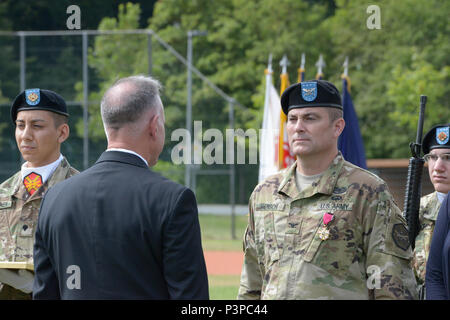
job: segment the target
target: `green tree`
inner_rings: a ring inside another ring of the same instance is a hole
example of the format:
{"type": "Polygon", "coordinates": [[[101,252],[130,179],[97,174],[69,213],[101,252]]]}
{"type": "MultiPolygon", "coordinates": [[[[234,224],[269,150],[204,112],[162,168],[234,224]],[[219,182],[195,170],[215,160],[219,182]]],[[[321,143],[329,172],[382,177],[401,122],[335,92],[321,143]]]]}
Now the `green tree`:
{"type": "Polygon", "coordinates": [[[445,66],[440,70],[436,70],[433,65],[423,60],[414,57],[411,68],[399,66],[394,68],[391,81],[388,85],[388,91],[387,93],[389,100],[397,107],[388,114],[392,119],[412,132],[417,129],[419,97],[422,93],[427,95],[426,121],[429,127],[439,123],[446,122],[450,119],[450,106],[446,98],[449,94],[448,79],[450,75],[450,66],[445,66]]]}
{"type": "MultiPolygon", "coordinates": [[[[197,0],[193,1],[172,0],[156,2],[154,14],[148,21],[148,27],[183,56],[186,56],[187,32],[192,29],[208,31],[207,37],[194,37],[194,65],[224,92],[238,101],[244,108],[236,107],[236,128],[260,128],[264,95],[264,72],[269,54],[273,53],[274,81],[279,88],[280,60],[285,53],[291,62],[288,70],[291,83],[296,82],[301,53],[306,53],[306,79],[314,78],[316,73],[315,61],[322,53],[327,64],[324,77],[341,87],[342,65],[346,56],[350,59],[349,73],[352,84],[352,96],[360,122],[367,158],[396,158],[409,156],[408,144],[415,136],[418,103],[420,94],[428,94],[429,100],[425,125],[427,130],[437,122],[446,122],[449,118],[448,91],[449,41],[450,27],[447,22],[450,2],[435,0],[425,2],[418,0],[391,1],[382,0],[375,3],[381,8],[381,29],[369,30],[366,24],[368,3],[362,0],[348,1],[271,0],[257,1],[242,0],[224,1],[197,0]]],[[[145,36],[115,36],[97,37],[89,57],[89,63],[99,80],[98,89],[91,93],[89,100],[99,101],[102,93],[117,77],[148,72],[147,41],[145,36]]],[[[186,92],[186,66],[153,39],[152,74],[164,84],[163,101],[166,108],[167,132],[185,126],[186,92]]],[[[203,128],[225,129],[228,125],[228,103],[193,74],[193,120],[203,120],[203,128]]],[[[140,11],[137,5],[128,4],[119,6],[117,18],[104,18],[99,26],[101,30],[135,29],[139,24],[140,11]]],[[[104,139],[97,106],[90,106],[91,114],[90,127],[94,137],[104,139]]],[[[170,148],[174,143],[167,141],[163,161],[170,158],[170,148]]],[[[210,188],[204,194],[216,192],[210,188]]],[[[81,86],[76,91],[81,95],[81,86]]]]}
{"type": "MultiPolygon", "coordinates": [[[[0,151],[2,151],[4,143],[8,140],[8,136],[4,134],[5,130],[10,124],[9,111],[9,101],[3,94],[3,84],[2,77],[0,77],[0,113],[3,117],[0,117],[0,151]],[[6,115],[5,117],[2,115],[6,115]]],[[[7,73],[8,67],[10,63],[12,55],[12,48],[11,44],[10,39],[0,39],[2,47],[2,50],[0,50],[0,67],[1,73],[7,73]]],[[[11,23],[10,19],[6,15],[7,10],[6,3],[0,3],[0,17],[6,17],[1,19],[0,20],[0,30],[7,30],[11,28],[11,23]]]]}
{"type": "MultiPolygon", "coordinates": [[[[98,140],[106,139],[105,137],[100,114],[99,103],[103,94],[110,85],[116,80],[122,77],[142,73],[146,73],[148,66],[146,56],[146,37],[143,35],[124,35],[116,34],[114,35],[100,35],[95,37],[93,48],[89,48],[88,63],[95,73],[95,75],[99,80],[98,86],[99,90],[90,92],[88,100],[97,102],[89,105],[89,134],[91,139],[98,140]]],[[[100,24],[98,30],[102,31],[109,30],[123,30],[138,29],[139,25],[140,10],[139,5],[128,4],[119,4],[119,9],[118,18],[110,17],[103,18],[100,24]]],[[[83,84],[80,80],[75,87],[77,94],[76,101],[83,101],[83,84]]],[[[79,135],[83,137],[84,126],[82,118],[77,123],[76,130],[79,135]]]]}
{"type": "MultiPolygon", "coordinates": [[[[100,35],[95,38],[93,47],[89,49],[89,57],[88,55],[89,66],[95,74],[98,79],[98,90],[89,92],[89,102],[96,101],[89,104],[89,134],[91,140],[98,141],[105,141],[105,134],[103,129],[100,111],[100,102],[103,94],[117,79],[128,76],[138,74],[148,74],[148,68],[147,35],[124,35],[116,34],[114,35],[100,35]]],[[[127,30],[138,29],[141,12],[139,4],[128,3],[119,5],[117,18],[113,17],[107,17],[102,19],[98,29],[102,31],[111,30],[127,30]]],[[[159,162],[153,169],[164,173],[173,180],[181,182],[184,174],[184,168],[172,164],[172,163],[166,159],[170,159],[170,150],[166,149],[166,154],[163,154],[159,162]]],[[[162,97],[166,105],[165,111],[167,124],[171,129],[172,117],[174,107],[164,98],[167,94],[162,97]]],[[[78,82],[75,87],[78,101],[83,101],[83,82],[78,82]]],[[[78,135],[83,137],[84,127],[83,119],[79,119],[76,129],[78,135]]],[[[161,55],[156,54],[157,58],[161,55]]]]}
{"type": "MultiPolygon", "coordinates": [[[[418,0],[392,1],[377,1],[381,14],[381,30],[368,30],[365,22],[370,15],[366,13],[367,1],[352,1],[338,0],[334,16],[324,22],[323,26],[331,32],[332,46],[336,47],[336,53],[333,58],[335,64],[343,63],[345,56],[349,56],[350,62],[349,72],[352,82],[352,96],[358,116],[368,158],[396,158],[409,156],[408,143],[415,138],[420,93],[429,95],[433,104],[426,112],[426,129],[432,126],[438,113],[448,120],[448,103],[445,97],[448,90],[448,73],[449,57],[444,52],[449,52],[449,35],[450,27],[446,21],[450,6],[448,2],[433,0],[425,2],[418,0]],[[430,75],[436,75],[438,79],[432,79],[430,75]],[[429,109],[440,110],[436,112],[429,109]]],[[[331,80],[338,81],[339,72],[331,80]]]]}
{"type": "MultiPolygon", "coordinates": [[[[9,124],[8,121],[1,121],[0,124],[0,151],[2,151],[3,145],[7,139],[5,137],[3,133],[3,131],[7,128],[9,124]]],[[[7,106],[8,99],[2,96],[2,93],[0,89],[0,108],[4,107],[2,106],[7,106]]],[[[4,113],[0,111],[2,114],[4,113]]],[[[9,111],[9,108],[8,109],[9,111]]]]}
{"type": "MultiPolygon", "coordinates": [[[[261,110],[262,105],[253,105],[252,100],[256,87],[260,86],[269,53],[273,53],[275,74],[280,74],[278,62],[285,53],[293,65],[299,65],[301,52],[310,46],[312,55],[316,56],[327,47],[327,35],[320,36],[316,26],[326,17],[327,9],[325,5],[310,5],[302,1],[286,0],[249,1],[241,0],[227,2],[197,1],[185,1],[178,0],[169,2],[165,1],[156,3],[154,15],[150,20],[150,27],[182,54],[186,53],[186,39],[188,30],[205,30],[209,33],[206,38],[197,37],[193,39],[195,50],[194,65],[223,90],[249,109],[261,110]],[[301,30],[308,30],[307,34],[301,30]]],[[[249,125],[256,126],[252,120],[254,115],[248,110],[238,111],[239,125],[243,126],[247,120],[249,125]]],[[[203,113],[197,114],[200,119],[208,119],[212,105],[208,104],[203,113]]],[[[176,78],[185,83],[185,68],[179,72],[170,76],[176,78]]],[[[296,67],[290,68],[292,81],[297,78],[296,67]]],[[[223,105],[221,111],[216,105],[214,109],[226,115],[228,105],[223,105]]],[[[201,91],[192,99],[204,99],[201,91]]],[[[309,60],[308,64],[313,65],[315,61],[309,60]]],[[[313,71],[309,71],[312,77],[313,71]]],[[[333,53],[327,50],[330,55],[333,53]]],[[[278,82],[278,77],[274,77],[278,82]]]]}
{"type": "MultiPolygon", "coordinates": [[[[269,54],[273,54],[275,74],[279,74],[280,68],[278,62],[285,53],[294,67],[290,68],[290,78],[293,83],[297,78],[297,68],[300,63],[300,57],[305,48],[311,48],[310,53],[317,58],[321,52],[332,55],[332,51],[328,50],[329,36],[316,27],[330,14],[329,1],[311,4],[303,1],[285,0],[247,1],[243,0],[227,1],[163,1],[156,3],[153,17],[149,20],[150,28],[155,31],[181,54],[186,55],[187,34],[189,30],[203,30],[208,32],[207,37],[193,37],[194,55],[194,64],[197,68],[226,93],[241,103],[246,108],[236,108],[235,128],[261,128],[264,91],[264,72],[269,54]]],[[[210,127],[224,130],[228,124],[228,104],[213,91],[200,83],[194,76],[193,106],[193,120],[202,120],[204,128],[210,127]]],[[[186,91],[178,89],[186,86],[186,67],[172,64],[163,64],[168,75],[165,81],[165,94],[178,97],[172,104],[178,106],[178,116],[175,121],[184,128],[186,91]]],[[[228,190],[222,180],[217,179],[205,182],[206,177],[199,177],[197,192],[200,201],[217,201],[228,202],[228,192],[217,193],[217,190],[228,190]],[[221,194],[221,200],[216,198],[221,194]]],[[[245,170],[238,165],[238,184],[243,186],[236,198],[245,202],[256,181],[258,165],[248,166],[252,170],[245,170]],[[252,181],[247,186],[243,181],[252,181]]],[[[155,66],[160,64],[156,61],[172,60],[165,52],[160,52],[161,57],[155,56],[155,66]]],[[[315,61],[308,59],[308,66],[314,65],[315,61]]],[[[315,71],[309,69],[310,77],[314,77],[315,71]]],[[[279,77],[275,76],[275,80],[279,85],[279,77]]]]}

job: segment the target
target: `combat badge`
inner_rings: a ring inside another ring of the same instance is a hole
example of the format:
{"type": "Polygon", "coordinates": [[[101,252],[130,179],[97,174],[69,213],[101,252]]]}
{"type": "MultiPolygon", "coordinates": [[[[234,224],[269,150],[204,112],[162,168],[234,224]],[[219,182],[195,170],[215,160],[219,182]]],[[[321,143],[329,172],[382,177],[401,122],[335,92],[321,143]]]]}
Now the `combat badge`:
{"type": "Polygon", "coordinates": [[[409,245],[409,241],[408,232],[406,228],[403,224],[395,224],[393,227],[392,232],[392,236],[393,240],[397,247],[398,247],[405,251],[408,249],[409,245]]]}
{"type": "Polygon", "coordinates": [[[330,235],[329,226],[330,222],[334,220],[334,215],[331,213],[325,213],[322,220],[322,225],[318,231],[319,238],[324,241],[328,239],[330,235]]]}

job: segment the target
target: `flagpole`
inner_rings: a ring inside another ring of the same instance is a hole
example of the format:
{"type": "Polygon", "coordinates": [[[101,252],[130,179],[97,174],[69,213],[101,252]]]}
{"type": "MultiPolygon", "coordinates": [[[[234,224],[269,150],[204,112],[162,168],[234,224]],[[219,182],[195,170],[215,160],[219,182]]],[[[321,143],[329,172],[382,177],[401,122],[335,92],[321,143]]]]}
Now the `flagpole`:
{"type": "MultiPolygon", "coordinates": [[[[279,157],[278,155],[279,163],[279,168],[280,170],[284,168],[284,137],[285,125],[287,118],[283,111],[280,111],[280,122],[279,145],[278,143],[279,149],[279,157]]],[[[287,71],[287,67],[290,63],[286,55],[285,54],[280,62],[280,66],[282,67],[282,72],[280,76],[281,80],[280,93],[280,97],[289,84],[287,71]]]]}
{"type": "Polygon", "coordinates": [[[305,55],[306,54],[302,53],[301,60],[301,64],[298,70],[298,81],[296,82],[300,82],[304,81],[305,65],[305,55]]]}

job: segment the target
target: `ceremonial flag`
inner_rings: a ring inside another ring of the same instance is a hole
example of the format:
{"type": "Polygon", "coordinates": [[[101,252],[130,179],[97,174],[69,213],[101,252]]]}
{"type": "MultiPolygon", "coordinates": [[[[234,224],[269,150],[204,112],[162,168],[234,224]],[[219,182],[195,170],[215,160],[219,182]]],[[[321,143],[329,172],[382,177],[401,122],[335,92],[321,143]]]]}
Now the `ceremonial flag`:
{"type": "Polygon", "coordinates": [[[278,148],[279,126],[280,125],[279,118],[281,107],[280,98],[272,82],[272,75],[271,58],[269,58],[269,67],[265,70],[266,80],[266,85],[263,120],[260,142],[260,161],[258,181],[259,183],[269,176],[277,172],[278,172],[278,148]]]}
{"type": "Polygon", "coordinates": [[[343,82],[343,107],[344,119],[346,124],[344,129],[339,138],[338,145],[338,149],[342,152],[344,159],[362,168],[367,169],[364,146],[359,127],[357,117],[350,94],[350,80],[345,72],[342,76],[343,82]]]}
{"type": "MultiPolygon", "coordinates": [[[[280,109],[280,123],[279,146],[278,144],[279,152],[279,168],[280,170],[289,166],[295,161],[295,156],[291,153],[288,140],[286,128],[286,124],[287,118],[283,111],[280,109]]],[[[280,77],[281,78],[280,95],[281,96],[285,89],[289,86],[289,82],[287,70],[288,61],[285,55],[279,64],[283,67],[280,77]]]]}

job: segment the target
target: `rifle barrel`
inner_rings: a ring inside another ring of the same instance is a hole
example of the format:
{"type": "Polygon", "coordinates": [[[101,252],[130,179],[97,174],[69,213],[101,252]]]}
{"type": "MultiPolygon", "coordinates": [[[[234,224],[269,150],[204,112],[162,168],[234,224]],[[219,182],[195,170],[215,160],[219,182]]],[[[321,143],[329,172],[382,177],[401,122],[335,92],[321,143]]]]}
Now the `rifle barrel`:
{"type": "Polygon", "coordinates": [[[420,108],[418,124],[418,128],[416,138],[416,144],[421,144],[422,138],[423,127],[425,111],[425,107],[427,100],[427,96],[425,95],[421,95],[420,98],[420,108]]]}

